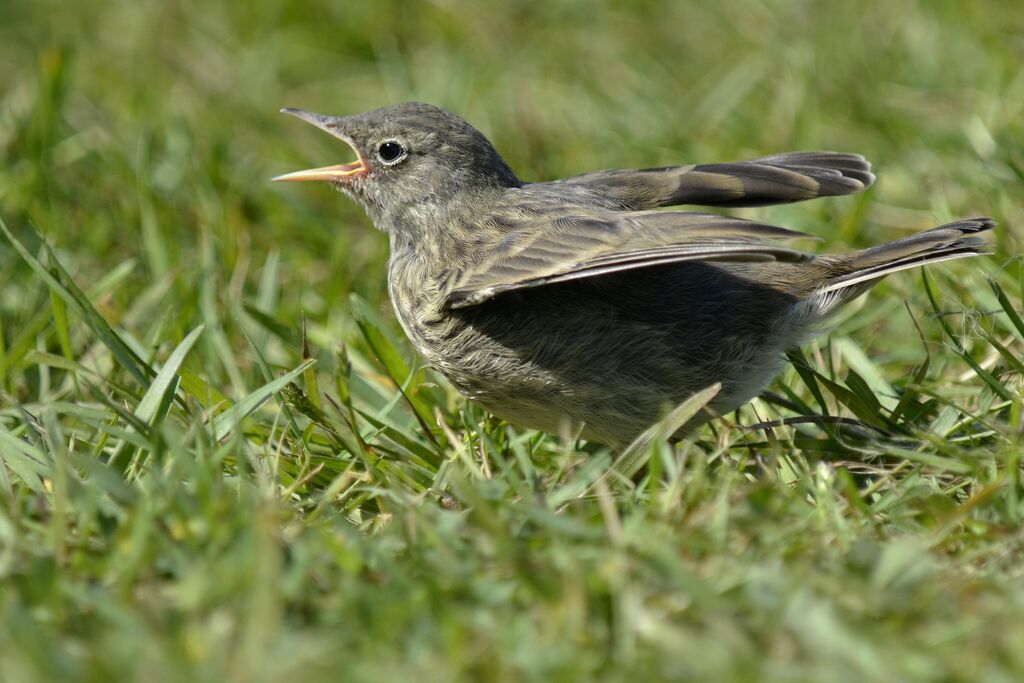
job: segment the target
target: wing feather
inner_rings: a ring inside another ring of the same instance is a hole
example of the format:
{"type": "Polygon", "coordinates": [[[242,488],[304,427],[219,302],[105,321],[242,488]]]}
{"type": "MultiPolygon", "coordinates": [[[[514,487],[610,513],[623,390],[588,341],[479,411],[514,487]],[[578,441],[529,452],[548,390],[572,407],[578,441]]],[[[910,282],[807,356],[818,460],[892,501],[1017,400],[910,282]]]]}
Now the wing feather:
{"type": "Polygon", "coordinates": [[[648,211],[604,214],[598,217],[568,214],[553,218],[534,218],[517,227],[514,234],[506,235],[473,267],[462,270],[447,298],[449,308],[460,308],[479,304],[503,292],[592,277],[625,270],[686,261],[770,261],[801,262],[814,258],[809,254],[768,240],[807,238],[805,234],[776,226],[711,214],[648,211]]]}
{"type": "Polygon", "coordinates": [[[685,204],[727,207],[756,206],[801,201],[819,197],[844,195],[862,191],[874,182],[870,163],[860,155],[835,152],[792,152],[744,161],[645,169],[630,169],[603,171],[571,177],[557,182],[588,188],[633,210],[685,204]]]}

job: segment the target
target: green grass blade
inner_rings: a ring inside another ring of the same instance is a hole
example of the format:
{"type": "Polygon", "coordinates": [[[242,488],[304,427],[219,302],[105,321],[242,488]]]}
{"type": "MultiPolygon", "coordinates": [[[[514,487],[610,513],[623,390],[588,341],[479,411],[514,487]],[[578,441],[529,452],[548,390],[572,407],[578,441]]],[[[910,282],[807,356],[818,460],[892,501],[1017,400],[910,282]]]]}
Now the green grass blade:
{"type": "Polygon", "coordinates": [[[824,415],[829,415],[829,410],[823,394],[819,385],[816,379],[816,373],[801,349],[794,349],[786,353],[787,357],[802,380],[812,395],[818,403],[821,410],[824,415]]]}
{"type": "Polygon", "coordinates": [[[108,348],[123,368],[129,372],[141,384],[147,384],[149,376],[156,374],[120,338],[90,302],[80,288],[76,285],[50,249],[44,238],[37,233],[49,257],[52,270],[48,269],[39,262],[10,231],[1,217],[0,228],[22,258],[46,283],[50,289],[63,299],[70,309],[80,316],[93,332],[108,348]]]}
{"type": "Polygon", "coordinates": [[[50,477],[51,471],[46,454],[37,448],[11,433],[0,422],[0,461],[6,464],[31,490],[44,494],[47,490],[42,481],[42,477],[50,477]]]}
{"type": "MultiPolygon", "coordinates": [[[[263,376],[265,382],[269,382],[273,381],[273,373],[262,351],[253,339],[247,330],[242,325],[241,330],[255,357],[259,368],[263,376]]],[[[283,397],[279,396],[275,396],[278,404],[281,409],[284,416],[288,423],[294,437],[301,440],[302,436],[302,431],[296,422],[292,413],[283,397]]]]}
{"type": "Polygon", "coordinates": [[[66,305],[63,300],[52,288],[50,291],[51,307],[53,312],[54,324],[60,346],[63,354],[69,361],[74,359],[66,310],[66,305]]]}
{"type": "Polygon", "coordinates": [[[852,340],[846,337],[839,337],[832,340],[834,346],[838,348],[851,369],[855,370],[858,379],[869,387],[875,401],[890,411],[894,409],[898,402],[895,391],[889,382],[884,379],[882,371],[867,355],[861,347],[852,340]]]}
{"type": "Polygon", "coordinates": [[[922,277],[929,300],[936,315],[946,335],[953,343],[958,354],[995,393],[1004,399],[1009,400],[1015,399],[1013,393],[997,380],[994,376],[979,365],[973,358],[954,333],[945,319],[939,306],[930,281],[925,271],[922,271],[922,277]]]}
{"type": "Polygon", "coordinates": [[[213,438],[218,441],[224,438],[240,424],[242,420],[257,409],[275,393],[299,376],[316,361],[311,359],[273,381],[266,384],[247,395],[229,408],[215,417],[212,424],[213,438]]]}
{"type": "Polygon", "coordinates": [[[178,383],[178,372],[186,357],[205,328],[201,323],[175,348],[146,391],[134,412],[137,418],[144,422],[153,425],[161,413],[161,406],[167,407],[170,403],[168,397],[173,395],[178,383]]]}
{"type": "Polygon", "coordinates": [[[1021,340],[1024,340],[1024,322],[1008,296],[1003,289],[995,279],[989,277],[988,282],[996,297],[998,302],[1008,317],[1021,340]]]}

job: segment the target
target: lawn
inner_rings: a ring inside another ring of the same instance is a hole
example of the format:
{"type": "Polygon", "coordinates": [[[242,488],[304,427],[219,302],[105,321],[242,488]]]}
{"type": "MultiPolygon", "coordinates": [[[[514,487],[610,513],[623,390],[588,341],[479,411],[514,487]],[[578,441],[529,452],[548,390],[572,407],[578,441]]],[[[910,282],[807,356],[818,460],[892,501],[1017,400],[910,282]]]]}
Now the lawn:
{"type": "Polygon", "coordinates": [[[400,2],[43,1],[0,4],[0,534],[0,681],[799,681],[1024,681],[1024,499],[1022,455],[1024,152],[1024,15],[1017,2],[881,1],[400,2]],[[829,333],[796,355],[766,396],[673,447],[655,440],[626,478],[608,448],[504,424],[467,401],[416,356],[393,318],[385,289],[386,240],[351,202],[322,186],[270,184],[276,173],[351,160],[346,146],[276,111],[284,105],[343,115],[414,98],[456,110],[486,133],[522,178],[538,181],[596,169],[734,160],[798,149],[860,151],[874,162],[880,180],[865,195],[736,212],[819,235],[821,251],[861,248],[960,217],[994,216],[993,255],[894,275],[843,313],[829,333]]]}

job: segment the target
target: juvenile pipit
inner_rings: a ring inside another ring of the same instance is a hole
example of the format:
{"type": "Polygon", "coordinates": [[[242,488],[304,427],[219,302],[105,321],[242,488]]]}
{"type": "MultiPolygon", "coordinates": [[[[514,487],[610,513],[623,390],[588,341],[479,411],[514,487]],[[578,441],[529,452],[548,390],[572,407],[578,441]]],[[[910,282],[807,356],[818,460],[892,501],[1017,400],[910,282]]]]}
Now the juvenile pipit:
{"type": "MultiPolygon", "coordinates": [[[[868,161],[856,154],[800,151],[738,162],[647,169],[601,171],[543,183],[523,183],[480,132],[456,115],[427,104],[406,103],[347,117],[330,117],[292,109],[284,110],[347,142],[358,156],[354,162],[281,175],[280,181],[325,180],[357,201],[390,240],[389,291],[399,321],[418,352],[467,396],[511,423],[555,432],[565,420],[581,426],[584,438],[616,446],[627,444],[670,407],[717,381],[723,387],[709,407],[721,415],[755,397],[781,368],[784,351],[809,341],[833,312],[890,273],[920,265],[984,253],[987,244],[975,234],[995,226],[989,218],[963,220],[851,254],[814,256],[781,243],[807,235],[784,228],[715,214],[654,211],[659,207],[687,204],[721,207],[758,206],[859,192],[874,182],[868,161]]],[[[688,430],[710,416],[704,413],[684,427],[688,430]]]]}

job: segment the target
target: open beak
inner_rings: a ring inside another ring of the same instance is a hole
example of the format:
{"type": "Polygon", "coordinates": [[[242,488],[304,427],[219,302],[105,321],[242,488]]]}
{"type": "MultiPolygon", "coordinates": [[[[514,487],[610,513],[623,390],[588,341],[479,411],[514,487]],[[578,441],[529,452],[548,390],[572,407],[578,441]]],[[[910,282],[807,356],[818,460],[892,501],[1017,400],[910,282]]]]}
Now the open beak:
{"type": "Polygon", "coordinates": [[[292,108],[285,108],[280,111],[294,116],[312,124],[347,143],[357,155],[357,160],[350,163],[303,170],[284,174],[274,177],[271,181],[337,181],[365,174],[369,169],[362,155],[356,147],[352,140],[342,133],[335,122],[339,119],[292,108]]]}

